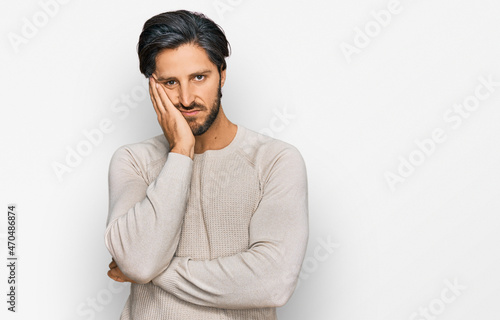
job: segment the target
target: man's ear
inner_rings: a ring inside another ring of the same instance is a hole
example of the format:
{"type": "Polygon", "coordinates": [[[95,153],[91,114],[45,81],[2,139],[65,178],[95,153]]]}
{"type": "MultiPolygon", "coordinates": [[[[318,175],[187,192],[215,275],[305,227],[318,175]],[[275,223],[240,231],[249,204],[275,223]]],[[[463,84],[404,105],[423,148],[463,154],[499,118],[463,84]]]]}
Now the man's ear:
{"type": "MultiPolygon", "coordinates": [[[[220,78],[221,82],[221,88],[223,87],[225,82],[226,76],[226,69],[224,70],[221,70],[220,74],[221,80],[220,78]]],[[[222,69],[222,67],[220,68],[222,69]]]]}

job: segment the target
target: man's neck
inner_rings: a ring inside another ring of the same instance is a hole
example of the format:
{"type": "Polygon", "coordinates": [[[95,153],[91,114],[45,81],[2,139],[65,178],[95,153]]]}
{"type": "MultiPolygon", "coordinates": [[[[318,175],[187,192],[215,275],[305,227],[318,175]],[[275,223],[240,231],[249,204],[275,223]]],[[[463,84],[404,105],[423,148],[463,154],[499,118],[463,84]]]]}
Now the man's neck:
{"type": "Polygon", "coordinates": [[[230,144],[236,134],[237,130],[237,126],[228,120],[221,107],[219,114],[217,118],[207,131],[201,135],[195,136],[195,140],[194,153],[199,155],[207,150],[218,150],[223,148],[230,144]]]}

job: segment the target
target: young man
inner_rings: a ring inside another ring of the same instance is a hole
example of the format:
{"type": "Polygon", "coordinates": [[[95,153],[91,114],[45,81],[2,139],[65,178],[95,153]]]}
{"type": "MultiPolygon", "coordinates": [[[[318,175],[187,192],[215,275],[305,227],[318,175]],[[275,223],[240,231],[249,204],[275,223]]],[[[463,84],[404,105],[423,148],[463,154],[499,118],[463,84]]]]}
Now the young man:
{"type": "Polygon", "coordinates": [[[308,202],[306,168],[302,156],[294,146],[230,122],[225,116],[220,101],[226,76],[226,58],[229,54],[229,45],[223,32],[214,22],[200,14],[182,10],[158,15],[145,22],[138,45],[141,72],[149,79],[151,97],[163,134],[138,143],[128,144],[117,149],[111,159],[109,170],[109,212],[105,234],[105,244],[113,258],[107,275],[116,281],[131,282],[130,294],[120,319],[146,320],[165,319],[276,319],[276,307],[285,305],[294,291],[306,249],[308,237],[308,202]]]}

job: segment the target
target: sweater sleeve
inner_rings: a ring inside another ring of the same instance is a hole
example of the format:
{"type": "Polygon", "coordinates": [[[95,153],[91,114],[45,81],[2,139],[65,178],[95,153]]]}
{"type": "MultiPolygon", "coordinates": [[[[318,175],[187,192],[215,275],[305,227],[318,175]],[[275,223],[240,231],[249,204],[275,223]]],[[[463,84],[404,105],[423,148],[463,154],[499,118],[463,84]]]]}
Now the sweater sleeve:
{"type": "Polygon", "coordinates": [[[245,251],[232,256],[221,257],[211,260],[194,260],[189,257],[174,257],[168,268],[151,281],[152,283],[182,300],[202,306],[231,309],[239,309],[277,307],[284,305],[290,298],[296,286],[308,242],[308,198],[306,169],[302,156],[294,146],[280,153],[264,179],[263,195],[259,204],[251,219],[249,227],[249,248],[245,251]]]}
{"type": "Polygon", "coordinates": [[[105,245],[124,275],[139,283],[145,283],[149,282],[169,265],[177,247],[184,216],[186,209],[193,164],[192,159],[184,155],[170,152],[162,169],[154,181],[149,186],[144,178],[146,174],[144,167],[129,147],[123,146],[114,153],[110,162],[108,179],[109,185],[109,209],[105,237],[105,245]]]}

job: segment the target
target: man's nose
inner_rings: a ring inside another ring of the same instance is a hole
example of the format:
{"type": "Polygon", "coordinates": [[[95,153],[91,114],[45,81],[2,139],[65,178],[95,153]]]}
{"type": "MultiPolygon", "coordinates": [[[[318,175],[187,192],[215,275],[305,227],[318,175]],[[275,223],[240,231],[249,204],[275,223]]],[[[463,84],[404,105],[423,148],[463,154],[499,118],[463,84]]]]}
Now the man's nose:
{"type": "Polygon", "coordinates": [[[192,91],[190,89],[188,85],[187,87],[181,88],[180,87],[179,96],[179,101],[184,107],[188,107],[193,103],[194,99],[194,95],[192,91]]]}

